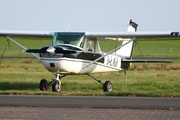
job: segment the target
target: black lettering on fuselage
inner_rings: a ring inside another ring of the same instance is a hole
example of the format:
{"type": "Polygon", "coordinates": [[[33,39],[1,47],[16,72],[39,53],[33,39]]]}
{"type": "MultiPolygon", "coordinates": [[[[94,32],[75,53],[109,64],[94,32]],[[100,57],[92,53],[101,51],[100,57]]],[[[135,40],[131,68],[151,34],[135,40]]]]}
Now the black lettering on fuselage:
{"type": "Polygon", "coordinates": [[[109,66],[117,67],[118,63],[118,57],[114,56],[114,57],[109,55],[108,57],[107,55],[107,61],[106,65],[111,65],[109,66]]]}

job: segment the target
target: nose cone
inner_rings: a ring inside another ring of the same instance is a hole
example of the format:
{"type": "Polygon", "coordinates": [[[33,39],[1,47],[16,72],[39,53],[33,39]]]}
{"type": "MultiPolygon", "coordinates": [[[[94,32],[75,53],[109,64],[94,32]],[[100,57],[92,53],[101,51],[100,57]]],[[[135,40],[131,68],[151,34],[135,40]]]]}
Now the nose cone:
{"type": "Polygon", "coordinates": [[[56,49],[52,46],[51,46],[45,51],[50,55],[55,55],[55,51],[56,49]]]}

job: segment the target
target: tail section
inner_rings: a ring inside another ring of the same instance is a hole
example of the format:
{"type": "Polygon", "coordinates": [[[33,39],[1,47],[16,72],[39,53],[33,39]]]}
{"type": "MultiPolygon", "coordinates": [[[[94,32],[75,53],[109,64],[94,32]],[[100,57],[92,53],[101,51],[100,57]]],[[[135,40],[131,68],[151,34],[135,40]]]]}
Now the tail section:
{"type": "MultiPolygon", "coordinates": [[[[133,41],[129,43],[118,50],[116,51],[116,55],[117,54],[123,57],[127,58],[131,58],[132,55],[133,45],[134,42],[133,41]]],[[[127,31],[128,32],[136,32],[137,30],[137,28],[138,24],[137,24],[131,20],[130,19],[129,25],[127,31]]],[[[127,41],[132,39],[127,38],[129,39],[123,39],[122,45],[126,43],[127,42],[129,42],[127,41]]]]}
{"type": "Polygon", "coordinates": [[[137,30],[138,23],[137,25],[136,23],[132,21],[132,18],[129,23],[129,28],[128,26],[127,32],[136,32],[137,30]]]}

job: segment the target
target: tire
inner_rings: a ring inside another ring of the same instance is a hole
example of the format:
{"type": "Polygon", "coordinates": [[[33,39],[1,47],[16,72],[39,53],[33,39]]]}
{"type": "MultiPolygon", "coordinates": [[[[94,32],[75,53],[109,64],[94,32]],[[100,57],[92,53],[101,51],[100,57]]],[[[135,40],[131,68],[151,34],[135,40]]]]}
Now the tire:
{"type": "Polygon", "coordinates": [[[40,81],[39,88],[39,89],[43,91],[47,91],[48,87],[49,87],[48,84],[47,80],[43,79],[40,81]]]}
{"type": "Polygon", "coordinates": [[[110,81],[106,81],[103,85],[103,88],[104,92],[108,92],[112,91],[112,83],[110,81]]]}
{"type": "Polygon", "coordinates": [[[52,91],[55,92],[60,92],[61,90],[61,82],[57,80],[53,83],[52,87],[52,91]]]}

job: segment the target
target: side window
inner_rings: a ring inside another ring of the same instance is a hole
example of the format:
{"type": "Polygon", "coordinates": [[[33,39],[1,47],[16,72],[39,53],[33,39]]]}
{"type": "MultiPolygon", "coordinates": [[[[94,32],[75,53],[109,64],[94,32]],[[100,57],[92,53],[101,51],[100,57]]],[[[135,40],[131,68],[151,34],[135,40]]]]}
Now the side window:
{"type": "Polygon", "coordinates": [[[87,43],[87,51],[91,52],[95,52],[95,50],[94,47],[95,49],[94,45],[94,41],[90,40],[88,40],[87,43]]]}
{"type": "Polygon", "coordinates": [[[101,50],[99,45],[98,40],[84,39],[83,43],[84,41],[83,45],[84,44],[82,48],[85,50],[83,51],[96,53],[101,53],[101,50]]]}

